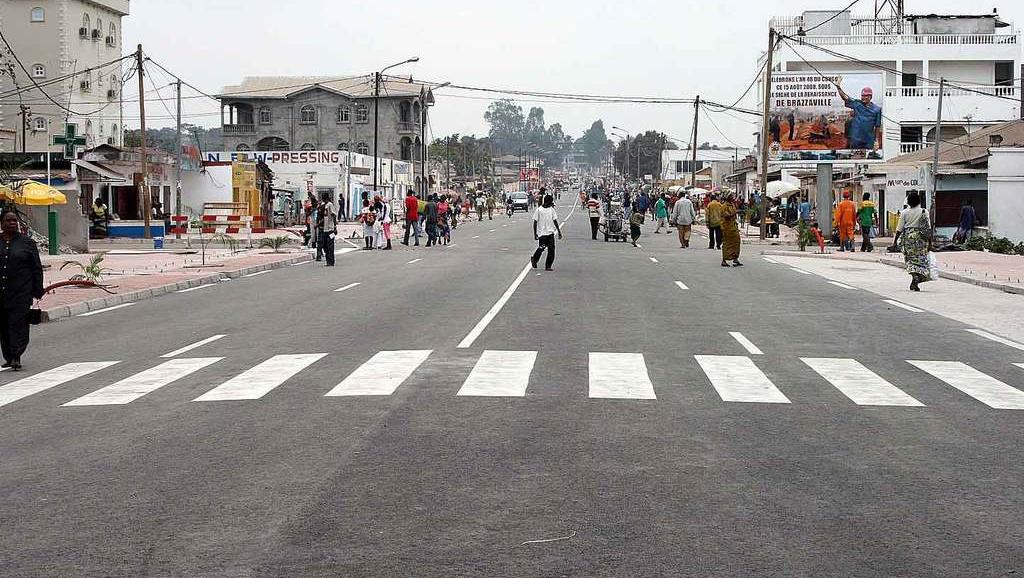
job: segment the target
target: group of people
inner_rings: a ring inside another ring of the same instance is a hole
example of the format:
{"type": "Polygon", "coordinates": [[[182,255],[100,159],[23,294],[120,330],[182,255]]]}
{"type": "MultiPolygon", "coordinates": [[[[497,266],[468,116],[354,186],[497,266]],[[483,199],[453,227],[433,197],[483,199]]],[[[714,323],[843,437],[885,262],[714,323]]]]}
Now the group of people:
{"type": "Polygon", "coordinates": [[[871,242],[874,227],[877,223],[877,210],[870,193],[864,193],[860,208],[852,199],[852,192],[844,191],[842,200],[837,206],[835,220],[840,242],[840,252],[854,252],[854,245],[856,229],[860,228],[862,235],[861,252],[871,252],[874,248],[871,242]]]}
{"type": "MultiPolygon", "coordinates": [[[[426,246],[447,245],[451,243],[452,231],[457,228],[459,221],[460,198],[453,195],[439,195],[435,193],[428,196],[426,200],[417,198],[413,191],[409,191],[404,199],[405,217],[405,230],[402,244],[408,246],[411,235],[415,246],[419,246],[422,233],[425,229],[427,239],[426,246]]],[[[464,207],[463,212],[467,212],[468,207],[464,207]]]]}
{"type": "Polygon", "coordinates": [[[326,261],[326,266],[331,267],[335,266],[335,240],[337,236],[338,211],[327,192],[321,194],[320,199],[310,192],[303,206],[306,226],[307,246],[316,249],[315,261],[326,261]]]}

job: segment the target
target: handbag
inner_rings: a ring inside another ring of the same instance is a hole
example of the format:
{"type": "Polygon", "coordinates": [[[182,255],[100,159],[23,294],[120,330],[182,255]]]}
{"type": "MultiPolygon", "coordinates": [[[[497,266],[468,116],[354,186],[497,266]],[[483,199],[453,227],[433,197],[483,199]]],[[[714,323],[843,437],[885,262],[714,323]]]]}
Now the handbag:
{"type": "Polygon", "coordinates": [[[40,325],[42,322],[42,311],[38,308],[29,308],[28,315],[27,319],[30,325],[40,325]]]}
{"type": "Polygon", "coordinates": [[[936,256],[934,252],[928,252],[929,276],[931,281],[937,281],[940,277],[940,271],[938,262],[936,256]]]}

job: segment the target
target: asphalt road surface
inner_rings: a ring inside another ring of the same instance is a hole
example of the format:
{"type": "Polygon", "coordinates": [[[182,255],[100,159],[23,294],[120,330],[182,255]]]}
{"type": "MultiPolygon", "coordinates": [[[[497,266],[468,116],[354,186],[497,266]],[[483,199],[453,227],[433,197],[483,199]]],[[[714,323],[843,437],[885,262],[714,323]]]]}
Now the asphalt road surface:
{"type": "Polygon", "coordinates": [[[648,224],[640,247],[590,240],[588,221],[577,211],[567,224],[553,272],[525,270],[534,244],[527,215],[461,224],[453,246],[342,254],[334,270],[310,263],[35,328],[24,373],[0,372],[0,575],[19,576],[1002,576],[1024,573],[1024,365],[1024,351],[970,334],[963,324],[765,260],[745,246],[744,268],[724,268],[701,236],[684,252],[673,235],[653,235],[648,224]]]}

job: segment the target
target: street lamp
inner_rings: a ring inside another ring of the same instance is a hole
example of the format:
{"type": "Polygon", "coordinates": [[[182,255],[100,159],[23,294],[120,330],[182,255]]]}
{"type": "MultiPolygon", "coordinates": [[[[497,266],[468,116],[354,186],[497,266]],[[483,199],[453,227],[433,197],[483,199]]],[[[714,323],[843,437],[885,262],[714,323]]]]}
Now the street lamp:
{"type": "MultiPolygon", "coordinates": [[[[419,194],[424,197],[429,191],[429,177],[426,171],[428,151],[428,145],[426,139],[426,134],[427,104],[425,98],[421,114],[419,121],[421,125],[421,158],[420,163],[421,167],[422,189],[419,194]]],[[[435,91],[451,85],[451,81],[435,86],[429,90],[431,94],[435,91]]]]}
{"type": "Polygon", "coordinates": [[[381,80],[384,72],[392,68],[409,63],[419,62],[419,57],[413,57],[406,60],[388,66],[375,74],[374,109],[374,145],[373,158],[374,156],[373,185],[374,193],[377,193],[379,168],[378,147],[379,109],[379,97],[381,80]]]}
{"type": "Polygon", "coordinates": [[[630,133],[624,129],[613,125],[612,129],[613,131],[617,130],[626,133],[626,148],[624,157],[623,168],[623,179],[625,184],[628,175],[629,157],[629,147],[630,133]]]}

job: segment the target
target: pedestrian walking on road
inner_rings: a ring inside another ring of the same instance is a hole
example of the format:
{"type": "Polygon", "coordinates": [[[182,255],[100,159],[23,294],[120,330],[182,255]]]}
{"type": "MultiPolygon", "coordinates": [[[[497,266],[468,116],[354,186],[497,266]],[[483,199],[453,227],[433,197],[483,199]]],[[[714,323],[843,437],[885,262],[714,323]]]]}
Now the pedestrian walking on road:
{"type": "Polygon", "coordinates": [[[706,222],[708,230],[709,240],[709,245],[708,249],[721,249],[723,244],[722,216],[723,204],[719,202],[717,194],[712,194],[710,203],[706,206],[706,222]]]}
{"type": "Polygon", "coordinates": [[[438,216],[437,195],[435,194],[430,196],[426,206],[426,227],[428,239],[426,246],[429,247],[437,244],[438,236],[438,216]]]}
{"type": "Polygon", "coordinates": [[[677,200],[673,208],[671,220],[677,229],[681,248],[689,248],[692,226],[696,218],[696,214],[692,203],[688,197],[684,195],[677,200]]]}
{"type": "Polygon", "coordinates": [[[858,219],[862,234],[862,239],[861,252],[869,252],[873,251],[873,245],[871,241],[873,232],[871,231],[875,225],[877,217],[877,211],[874,203],[872,202],[870,193],[864,193],[861,206],[858,210],[858,219]]]}
{"type": "Polygon", "coordinates": [[[412,190],[408,191],[404,201],[405,209],[405,228],[404,237],[402,244],[409,246],[410,231],[414,232],[415,247],[420,245],[419,241],[421,234],[419,223],[419,211],[418,213],[419,201],[412,190]]]}
{"type": "Polygon", "coordinates": [[[363,200],[363,207],[361,211],[359,219],[363,226],[364,250],[373,250],[374,242],[375,233],[374,226],[376,222],[376,213],[374,212],[369,200],[363,200]]]}
{"type": "Polygon", "coordinates": [[[920,194],[912,190],[907,196],[908,208],[902,210],[894,239],[894,246],[902,239],[903,243],[902,248],[907,271],[913,279],[910,285],[910,291],[920,291],[919,284],[932,280],[929,259],[929,249],[931,233],[931,228],[927,212],[921,205],[920,194]]]}
{"type": "Polygon", "coordinates": [[[636,248],[638,246],[637,242],[641,236],[641,226],[645,220],[645,213],[638,209],[631,213],[629,219],[630,233],[632,245],[636,248]]]}
{"type": "Polygon", "coordinates": [[[475,202],[475,208],[478,218],[478,222],[482,222],[485,206],[485,199],[482,192],[476,195],[475,202]]]}
{"type": "Polygon", "coordinates": [[[545,271],[552,271],[552,267],[555,257],[555,235],[562,239],[557,213],[553,206],[554,201],[551,195],[545,195],[542,202],[542,206],[535,211],[533,219],[534,236],[540,245],[531,258],[532,267],[536,269],[540,258],[547,249],[545,271]]]}
{"type": "Polygon", "coordinates": [[[654,214],[657,226],[656,227],[655,234],[660,234],[663,227],[666,229],[666,234],[669,234],[667,221],[668,215],[668,210],[665,195],[663,192],[658,198],[654,205],[654,214]]]}
{"type": "Polygon", "coordinates": [[[437,205],[438,217],[438,231],[440,240],[444,245],[448,245],[450,241],[449,210],[449,206],[447,200],[447,195],[442,195],[437,205]]]}
{"type": "Polygon", "coordinates": [[[838,205],[836,214],[836,218],[839,230],[840,242],[840,252],[854,252],[853,246],[857,214],[857,208],[855,203],[851,199],[851,192],[848,190],[843,193],[843,200],[838,205]]]}
{"type": "Polygon", "coordinates": [[[598,193],[595,192],[587,202],[587,208],[591,226],[592,237],[593,241],[597,239],[601,217],[601,204],[598,198],[598,193]]]}
{"type": "Polygon", "coordinates": [[[488,216],[488,220],[493,220],[493,214],[496,207],[496,202],[495,198],[493,194],[487,194],[485,202],[488,216]]]}
{"type": "Polygon", "coordinates": [[[337,214],[333,204],[328,193],[322,193],[320,205],[318,209],[318,227],[320,231],[320,240],[318,246],[322,250],[326,260],[326,266],[331,267],[335,266],[335,240],[337,233],[337,214]]]}
{"type": "Polygon", "coordinates": [[[29,315],[33,299],[43,298],[43,272],[38,249],[30,237],[21,234],[18,216],[14,211],[4,211],[0,223],[0,285],[0,346],[4,360],[2,367],[18,371],[22,369],[22,357],[29,343],[29,315]]]}
{"type": "Polygon", "coordinates": [[[347,222],[346,207],[346,199],[344,193],[340,193],[338,196],[338,204],[337,211],[338,215],[343,222],[347,222]]]}
{"type": "Polygon", "coordinates": [[[732,266],[739,267],[744,265],[737,260],[740,254],[741,245],[741,241],[737,219],[738,213],[734,197],[730,194],[721,205],[721,223],[720,227],[722,239],[722,251],[723,257],[721,265],[724,267],[730,267],[728,261],[732,261],[732,266]]]}
{"type": "Polygon", "coordinates": [[[379,227],[377,237],[377,246],[385,250],[392,250],[391,238],[392,210],[389,202],[377,196],[375,200],[375,209],[377,213],[377,223],[379,227]]]}

